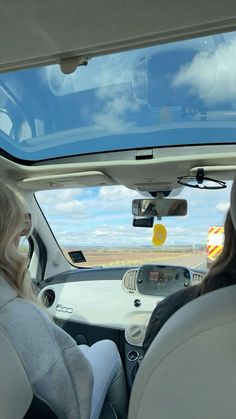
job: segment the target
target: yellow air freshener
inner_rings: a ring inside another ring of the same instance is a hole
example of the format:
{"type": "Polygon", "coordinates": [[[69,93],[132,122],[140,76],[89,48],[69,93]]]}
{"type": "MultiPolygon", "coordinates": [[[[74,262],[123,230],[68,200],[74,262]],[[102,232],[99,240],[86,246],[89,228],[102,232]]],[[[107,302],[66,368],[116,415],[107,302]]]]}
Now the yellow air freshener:
{"type": "Polygon", "coordinates": [[[167,235],[167,231],[164,225],[162,224],[155,224],[153,228],[153,232],[152,243],[153,245],[158,246],[162,245],[166,240],[167,235]]]}

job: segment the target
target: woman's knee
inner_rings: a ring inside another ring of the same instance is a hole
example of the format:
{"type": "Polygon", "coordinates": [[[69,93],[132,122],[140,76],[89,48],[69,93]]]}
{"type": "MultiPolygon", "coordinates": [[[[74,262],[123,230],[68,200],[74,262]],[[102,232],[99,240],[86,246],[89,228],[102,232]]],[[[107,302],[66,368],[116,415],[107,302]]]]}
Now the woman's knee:
{"type": "Polygon", "coordinates": [[[101,353],[110,359],[112,358],[118,362],[121,363],[120,355],[116,344],[113,341],[109,340],[103,340],[96,342],[92,347],[96,351],[101,353]]]}

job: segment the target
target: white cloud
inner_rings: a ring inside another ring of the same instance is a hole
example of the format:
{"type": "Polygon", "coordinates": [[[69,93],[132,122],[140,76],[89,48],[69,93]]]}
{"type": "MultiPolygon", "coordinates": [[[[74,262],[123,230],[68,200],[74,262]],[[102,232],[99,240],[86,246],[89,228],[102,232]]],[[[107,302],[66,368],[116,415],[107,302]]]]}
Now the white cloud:
{"type": "Polygon", "coordinates": [[[94,59],[88,62],[88,66],[80,66],[72,73],[66,75],[62,73],[59,66],[50,66],[43,70],[43,80],[48,84],[55,95],[64,95],[91,89],[95,89],[102,86],[108,86],[123,83],[129,81],[133,75],[129,69],[130,65],[126,66],[127,62],[127,57],[130,61],[129,55],[122,53],[118,53],[116,54],[108,55],[94,59]]]}
{"type": "MultiPolygon", "coordinates": [[[[94,229],[88,229],[84,231],[79,231],[79,225],[77,231],[70,232],[63,230],[57,232],[57,236],[61,245],[65,247],[74,246],[80,247],[87,246],[123,246],[127,247],[152,245],[153,230],[150,228],[133,228],[131,224],[124,224],[119,226],[103,225],[94,229]]],[[[175,245],[179,244],[186,245],[191,245],[195,243],[206,243],[208,228],[196,228],[193,231],[193,227],[179,228],[167,228],[167,236],[166,245],[175,245]]]]}
{"type": "Polygon", "coordinates": [[[110,132],[122,131],[125,127],[126,128],[121,117],[115,114],[112,110],[111,108],[108,112],[108,110],[104,109],[103,111],[93,116],[93,122],[101,128],[110,132]]]}
{"type": "Polygon", "coordinates": [[[57,205],[57,203],[59,203],[67,201],[72,198],[76,197],[80,194],[80,190],[78,189],[56,189],[54,190],[40,191],[36,193],[36,197],[39,201],[41,206],[42,205],[46,205],[50,204],[51,205],[57,205]]]}
{"type": "Polygon", "coordinates": [[[85,246],[126,246],[147,245],[151,245],[152,229],[133,228],[131,224],[125,224],[116,226],[108,225],[101,225],[95,229],[89,228],[80,231],[80,225],[76,230],[72,231],[58,230],[56,235],[61,245],[65,247],[68,246],[78,246],[76,247],[85,246]]]}
{"type": "Polygon", "coordinates": [[[217,212],[218,211],[222,213],[226,213],[229,210],[230,206],[230,202],[228,201],[226,202],[221,202],[216,205],[217,212]]]}
{"type": "Polygon", "coordinates": [[[227,101],[236,101],[236,38],[230,41],[230,42],[219,44],[215,51],[204,51],[197,54],[191,62],[181,67],[179,71],[173,80],[172,85],[176,87],[183,86],[189,86],[191,92],[199,97],[208,104],[215,104],[227,101]]]}
{"type": "Polygon", "coordinates": [[[174,227],[170,228],[170,234],[173,236],[180,236],[184,234],[184,235],[189,234],[189,229],[185,227],[175,227],[173,228],[174,227]]]}
{"type": "Polygon", "coordinates": [[[60,202],[55,205],[55,210],[59,213],[63,214],[74,213],[74,211],[78,211],[84,213],[86,213],[86,204],[77,200],[73,200],[65,202],[60,202]]]}
{"type": "Polygon", "coordinates": [[[99,227],[101,228],[96,228],[94,232],[95,235],[100,236],[108,236],[110,233],[109,229],[106,228],[108,227],[99,227]]]}
{"type": "Polygon", "coordinates": [[[137,191],[129,189],[121,185],[116,185],[118,186],[108,186],[102,187],[100,188],[98,197],[101,201],[112,202],[116,202],[122,200],[129,200],[129,201],[136,198],[140,198],[140,194],[137,191]]]}
{"type": "Polygon", "coordinates": [[[81,190],[77,189],[58,189],[60,190],[55,190],[41,191],[36,193],[36,197],[39,203],[46,215],[50,220],[54,217],[66,216],[71,217],[82,218],[86,216],[87,212],[87,206],[85,201],[81,201],[80,198],[81,190]]]}
{"type": "Polygon", "coordinates": [[[99,88],[96,94],[97,99],[101,101],[101,109],[92,116],[92,122],[97,125],[102,129],[106,130],[110,132],[122,132],[135,126],[135,122],[134,122],[129,119],[130,113],[133,113],[139,110],[139,105],[136,101],[131,93],[132,92],[131,87],[129,88],[125,85],[120,85],[114,86],[114,85],[107,88],[99,88]]]}
{"type": "Polygon", "coordinates": [[[101,225],[105,222],[109,222],[112,223],[113,221],[122,220],[124,217],[132,222],[132,199],[140,198],[140,194],[121,185],[115,186],[107,186],[99,188],[77,189],[51,191],[40,192],[36,194],[40,205],[48,218],[50,223],[55,223],[55,216],[57,222],[68,228],[77,222],[81,222],[82,219],[86,222],[101,225]]]}
{"type": "Polygon", "coordinates": [[[105,186],[100,188],[98,196],[96,200],[96,205],[99,211],[103,211],[107,213],[113,213],[118,212],[121,214],[125,213],[128,215],[129,213],[132,218],[132,200],[134,199],[143,198],[137,191],[129,189],[121,185],[115,186],[105,186]]]}
{"type": "Polygon", "coordinates": [[[86,189],[74,189],[39,192],[36,195],[40,205],[49,216],[67,216],[71,219],[79,219],[84,218],[91,219],[104,220],[108,219],[113,220],[121,217],[121,212],[125,212],[132,217],[131,206],[133,199],[142,197],[137,191],[131,190],[121,185],[115,186],[105,186],[98,189],[98,196],[94,196],[94,193],[89,194],[86,189]],[[114,214],[114,212],[119,212],[119,215],[114,214]],[[101,212],[104,212],[108,215],[101,214],[101,212]]]}

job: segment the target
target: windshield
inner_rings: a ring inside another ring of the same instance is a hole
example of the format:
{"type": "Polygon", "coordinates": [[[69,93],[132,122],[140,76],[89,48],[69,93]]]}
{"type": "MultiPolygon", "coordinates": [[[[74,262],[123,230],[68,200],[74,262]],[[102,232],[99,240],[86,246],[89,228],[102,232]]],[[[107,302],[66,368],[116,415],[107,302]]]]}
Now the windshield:
{"type": "Polygon", "coordinates": [[[236,126],[236,32],[128,51],[94,58],[84,66],[80,66],[71,74],[64,74],[58,65],[48,66],[0,74],[0,133],[2,150],[15,158],[31,161],[90,153],[146,147],[157,147],[175,145],[221,143],[235,142],[236,126]]]}
{"type": "Polygon", "coordinates": [[[175,216],[163,217],[161,221],[155,217],[154,224],[163,223],[167,230],[167,238],[165,244],[155,247],[152,242],[154,228],[133,227],[132,200],[143,197],[136,192],[121,186],[108,186],[89,188],[44,191],[36,193],[36,197],[52,229],[65,256],[73,263],[69,255],[70,251],[82,251],[86,260],[74,264],[79,267],[92,267],[99,266],[103,267],[132,266],[151,263],[160,263],[193,267],[206,270],[207,262],[212,262],[222,249],[222,229],[216,229],[220,236],[216,235],[215,246],[211,241],[210,256],[206,252],[207,242],[210,228],[223,226],[226,213],[229,207],[229,199],[231,182],[228,182],[228,188],[220,190],[198,190],[185,187],[177,197],[188,200],[188,212],[186,216],[175,216]]]}

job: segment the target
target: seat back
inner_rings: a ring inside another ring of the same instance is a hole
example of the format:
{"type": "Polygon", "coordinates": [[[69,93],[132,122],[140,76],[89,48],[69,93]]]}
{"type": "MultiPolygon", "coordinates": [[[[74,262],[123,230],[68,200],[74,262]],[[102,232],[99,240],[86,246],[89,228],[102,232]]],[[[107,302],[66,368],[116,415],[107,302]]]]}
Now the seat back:
{"type": "Polygon", "coordinates": [[[128,419],[168,419],[172,418],[181,419],[220,419],[224,418],[231,419],[235,418],[236,406],[236,286],[234,285],[210,293],[196,299],[183,307],[171,317],[160,331],[147,352],[136,376],[131,394],[128,419]]]}
{"type": "Polygon", "coordinates": [[[0,417],[3,419],[41,419],[42,417],[45,419],[57,419],[56,415],[51,410],[46,403],[34,396],[32,391],[31,386],[21,361],[16,351],[4,331],[0,327],[0,417]]]}
{"type": "Polygon", "coordinates": [[[33,394],[27,376],[20,359],[17,353],[13,347],[4,331],[0,328],[0,403],[1,417],[5,419],[22,419],[27,411],[33,398],[33,394]]]}

